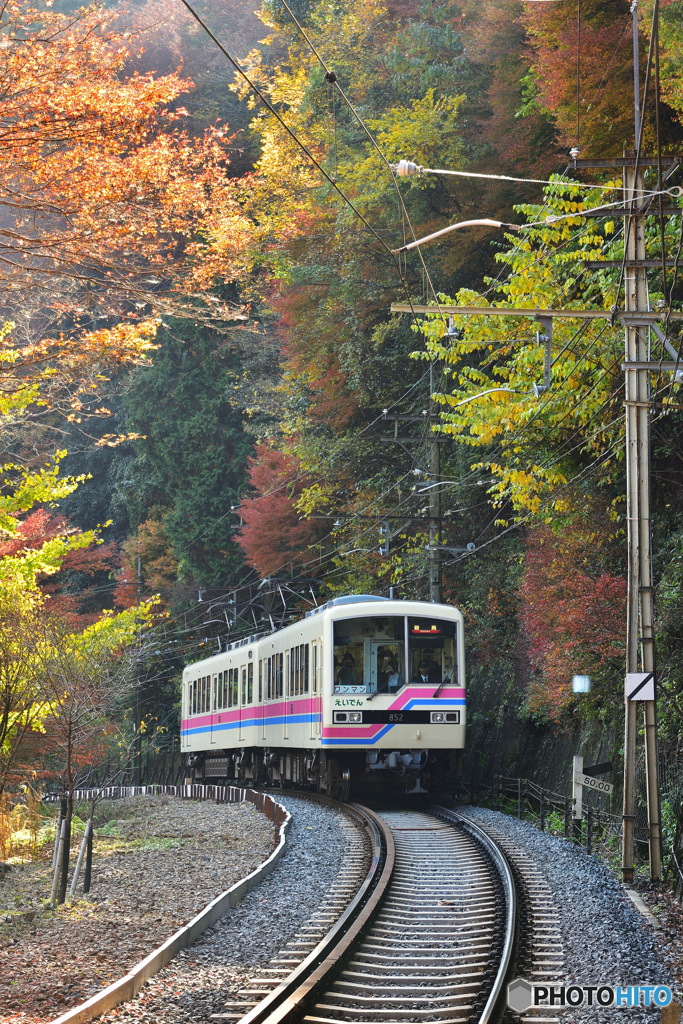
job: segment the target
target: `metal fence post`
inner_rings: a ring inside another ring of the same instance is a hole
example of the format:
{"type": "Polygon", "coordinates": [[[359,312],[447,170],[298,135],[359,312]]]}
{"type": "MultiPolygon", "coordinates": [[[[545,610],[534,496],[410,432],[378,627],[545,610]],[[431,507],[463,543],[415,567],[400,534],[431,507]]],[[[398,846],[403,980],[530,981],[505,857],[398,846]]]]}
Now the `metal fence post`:
{"type": "Polygon", "coordinates": [[[493,807],[494,811],[498,811],[498,776],[494,773],[493,780],[493,807]]]}
{"type": "Polygon", "coordinates": [[[539,802],[540,828],[543,832],[545,829],[545,813],[544,792],[542,788],[540,789],[539,802]]]}
{"type": "Polygon", "coordinates": [[[589,806],[587,809],[587,823],[586,846],[586,850],[589,855],[592,851],[592,835],[593,813],[593,809],[589,806]]]}
{"type": "Polygon", "coordinates": [[[523,815],[522,802],[522,779],[518,777],[518,819],[521,819],[523,815]]]}
{"type": "Polygon", "coordinates": [[[571,811],[570,810],[570,798],[565,798],[564,817],[564,835],[565,839],[569,839],[570,837],[571,811]]]}

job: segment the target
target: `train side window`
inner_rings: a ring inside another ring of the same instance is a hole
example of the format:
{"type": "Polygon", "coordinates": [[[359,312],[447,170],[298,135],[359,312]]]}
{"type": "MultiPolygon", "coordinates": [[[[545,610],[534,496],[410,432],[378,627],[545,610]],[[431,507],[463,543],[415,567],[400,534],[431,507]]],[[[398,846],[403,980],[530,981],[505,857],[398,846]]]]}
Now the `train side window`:
{"type": "Polygon", "coordinates": [[[276,681],[276,693],[277,697],[282,698],[283,696],[283,685],[284,657],[282,653],[280,653],[275,655],[276,681]]]}
{"type": "Polygon", "coordinates": [[[248,677],[247,700],[249,704],[253,704],[253,690],[254,668],[253,662],[248,663],[248,677]]]}
{"type": "Polygon", "coordinates": [[[312,645],[312,693],[317,695],[318,689],[318,645],[314,642],[312,645]]]}
{"type": "Polygon", "coordinates": [[[258,694],[258,702],[260,705],[263,701],[263,684],[264,666],[264,662],[262,658],[259,661],[258,694]]]}
{"type": "Polygon", "coordinates": [[[238,668],[232,668],[232,684],[231,688],[232,696],[232,706],[235,707],[238,705],[238,700],[239,678],[238,674],[239,672],[238,668]]]}
{"type": "Polygon", "coordinates": [[[197,695],[198,681],[195,679],[193,682],[193,693],[192,706],[193,714],[197,714],[198,707],[197,702],[197,695]]]}
{"type": "Polygon", "coordinates": [[[273,665],[273,657],[271,656],[266,659],[267,680],[266,681],[266,695],[268,700],[272,700],[272,687],[273,665]]]}
{"type": "Polygon", "coordinates": [[[285,653],[286,662],[285,675],[287,696],[293,695],[294,691],[294,661],[293,648],[285,653]]]}
{"type": "Polygon", "coordinates": [[[200,692],[199,709],[200,713],[204,713],[205,707],[205,690],[206,678],[201,676],[200,685],[200,692]]]}
{"type": "Polygon", "coordinates": [[[213,711],[217,710],[218,706],[218,678],[216,674],[213,674],[212,683],[212,706],[210,710],[213,711]]]}
{"type": "Polygon", "coordinates": [[[301,693],[301,674],[300,657],[301,651],[300,646],[294,647],[295,671],[295,694],[298,695],[301,693]]]}
{"type": "Polygon", "coordinates": [[[223,685],[222,702],[222,706],[224,709],[228,707],[228,673],[226,670],[223,674],[223,685]]]}
{"type": "Polygon", "coordinates": [[[241,702],[244,706],[247,702],[247,670],[244,666],[241,671],[242,675],[242,696],[241,702]]]}

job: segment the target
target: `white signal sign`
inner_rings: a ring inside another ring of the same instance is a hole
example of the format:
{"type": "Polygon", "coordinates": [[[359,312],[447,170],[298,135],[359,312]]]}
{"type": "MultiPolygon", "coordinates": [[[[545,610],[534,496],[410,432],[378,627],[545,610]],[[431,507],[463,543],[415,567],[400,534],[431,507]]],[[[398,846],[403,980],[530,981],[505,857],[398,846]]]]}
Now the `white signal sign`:
{"type": "Polygon", "coordinates": [[[628,673],[625,678],[625,695],[627,700],[636,701],[654,701],[655,697],[655,690],[654,673],[639,672],[641,673],[628,673]]]}
{"type": "Polygon", "coordinates": [[[586,775],[581,772],[574,772],[574,783],[591,789],[596,792],[609,794],[613,793],[614,785],[594,777],[586,775]]]}

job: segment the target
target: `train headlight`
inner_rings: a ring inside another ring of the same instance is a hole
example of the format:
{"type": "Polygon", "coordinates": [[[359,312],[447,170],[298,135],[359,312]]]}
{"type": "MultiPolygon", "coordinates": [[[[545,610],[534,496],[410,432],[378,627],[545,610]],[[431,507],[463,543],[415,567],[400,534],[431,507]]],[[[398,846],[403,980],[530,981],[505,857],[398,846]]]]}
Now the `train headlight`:
{"type": "Polygon", "coordinates": [[[348,718],[349,722],[357,724],[362,723],[362,712],[350,712],[348,718]]]}
{"type": "Polygon", "coordinates": [[[433,723],[442,723],[446,720],[443,712],[431,712],[430,717],[430,721],[433,723]]]}

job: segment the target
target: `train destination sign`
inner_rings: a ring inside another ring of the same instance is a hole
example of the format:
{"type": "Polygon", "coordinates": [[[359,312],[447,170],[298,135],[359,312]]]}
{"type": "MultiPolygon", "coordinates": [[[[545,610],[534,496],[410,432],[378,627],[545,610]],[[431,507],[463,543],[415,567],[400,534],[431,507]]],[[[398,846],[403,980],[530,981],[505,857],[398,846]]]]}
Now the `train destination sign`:
{"type": "Polygon", "coordinates": [[[581,772],[574,772],[574,783],[588,788],[600,793],[611,794],[614,788],[612,784],[581,772]]]}

